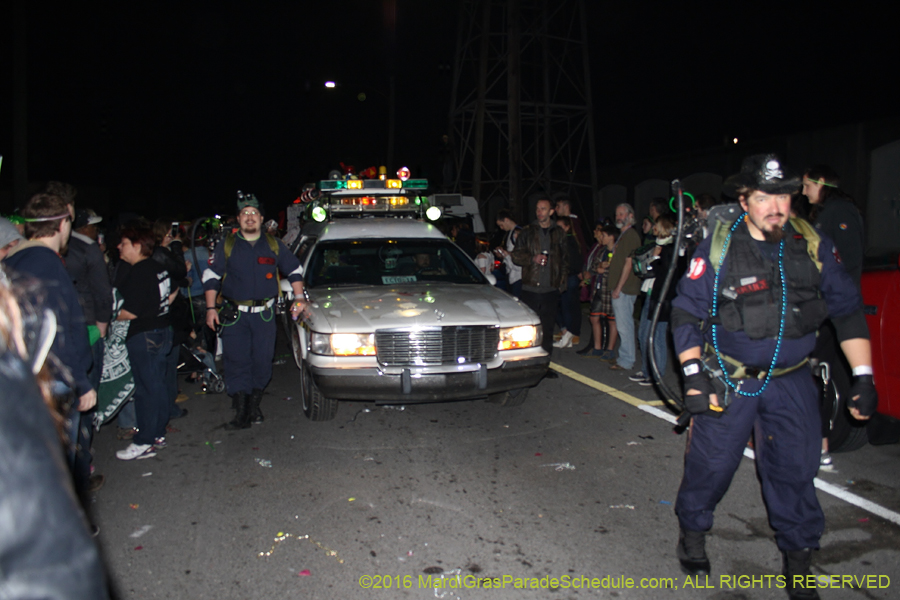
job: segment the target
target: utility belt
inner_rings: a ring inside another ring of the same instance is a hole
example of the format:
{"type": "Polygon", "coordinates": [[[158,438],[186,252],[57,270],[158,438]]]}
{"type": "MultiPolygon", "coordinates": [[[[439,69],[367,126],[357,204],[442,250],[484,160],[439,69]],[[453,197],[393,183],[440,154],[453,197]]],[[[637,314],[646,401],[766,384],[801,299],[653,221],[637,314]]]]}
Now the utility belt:
{"type": "Polygon", "coordinates": [[[239,301],[231,299],[226,299],[227,302],[233,303],[239,312],[256,313],[260,313],[272,307],[275,302],[275,298],[267,298],[269,299],[255,300],[245,300],[239,301]]]}
{"type": "MultiPolygon", "coordinates": [[[[774,378],[786,375],[801,368],[809,363],[808,357],[796,364],[788,367],[773,369],[770,374],[766,369],[757,367],[749,366],[729,356],[719,353],[720,357],[728,375],[732,379],[748,379],[765,380],[767,376],[774,378]]],[[[704,347],[704,354],[710,356],[715,356],[715,349],[707,343],[704,347]]]]}
{"type": "Polygon", "coordinates": [[[222,305],[218,312],[219,322],[217,333],[221,333],[221,328],[229,326],[237,321],[241,312],[248,313],[260,313],[272,307],[275,302],[275,298],[259,300],[249,300],[239,301],[228,298],[223,298],[222,305]]]}

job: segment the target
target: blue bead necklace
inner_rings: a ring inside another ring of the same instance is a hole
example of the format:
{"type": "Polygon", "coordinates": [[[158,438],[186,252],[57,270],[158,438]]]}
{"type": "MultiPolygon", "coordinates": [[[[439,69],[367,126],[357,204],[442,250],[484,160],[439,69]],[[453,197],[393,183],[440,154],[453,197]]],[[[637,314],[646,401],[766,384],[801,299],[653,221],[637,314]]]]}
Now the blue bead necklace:
{"type": "MultiPolygon", "coordinates": [[[[781,317],[778,336],[776,342],[776,346],[771,363],[762,386],[758,391],[750,393],[739,390],[741,382],[736,382],[728,375],[719,350],[716,324],[711,325],[713,345],[718,363],[723,374],[720,378],[726,385],[738,394],[751,397],[761,395],[766,388],[771,378],[771,374],[777,361],[782,344],[785,322],[787,300],[786,302],[787,293],[783,259],[784,247],[784,236],[779,243],[779,253],[778,262],[782,293],[781,302],[781,317]]],[[[748,213],[744,212],[738,218],[732,226],[725,240],[716,270],[714,285],[714,298],[711,316],[715,317],[718,313],[719,277],[732,236],[737,227],[741,224],[748,213]]]]}

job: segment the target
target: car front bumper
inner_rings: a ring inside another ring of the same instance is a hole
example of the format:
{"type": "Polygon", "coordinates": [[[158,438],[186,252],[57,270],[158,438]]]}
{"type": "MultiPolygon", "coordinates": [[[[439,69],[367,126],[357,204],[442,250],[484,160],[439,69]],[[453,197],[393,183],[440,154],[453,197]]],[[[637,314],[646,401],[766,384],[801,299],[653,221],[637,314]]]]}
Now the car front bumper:
{"type": "Polygon", "coordinates": [[[417,373],[408,368],[389,373],[377,368],[324,368],[311,365],[312,376],[321,393],[327,397],[343,400],[374,401],[378,404],[399,404],[422,403],[480,398],[496,393],[535,386],[543,377],[549,367],[550,357],[546,355],[537,357],[505,362],[498,367],[488,369],[486,365],[480,365],[479,369],[461,372],[417,373]]]}

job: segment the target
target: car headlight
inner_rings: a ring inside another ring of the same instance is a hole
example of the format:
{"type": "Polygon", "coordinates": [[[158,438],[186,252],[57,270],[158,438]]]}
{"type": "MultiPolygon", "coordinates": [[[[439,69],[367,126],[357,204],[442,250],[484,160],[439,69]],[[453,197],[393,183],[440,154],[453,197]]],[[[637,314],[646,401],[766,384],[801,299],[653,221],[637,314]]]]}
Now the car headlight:
{"type": "Polygon", "coordinates": [[[374,334],[325,334],[312,332],[310,339],[310,350],[316,354],[331,356],[375,356],[376,352],[374,334]]]}
{"type": "Polygon", "coordinates": [[[532,325],[525,325],[515,327],[501,328],[500,331],[498,350],[506,350],[539,346],[542,340],[542,333],[540,328],[532,325]]]}

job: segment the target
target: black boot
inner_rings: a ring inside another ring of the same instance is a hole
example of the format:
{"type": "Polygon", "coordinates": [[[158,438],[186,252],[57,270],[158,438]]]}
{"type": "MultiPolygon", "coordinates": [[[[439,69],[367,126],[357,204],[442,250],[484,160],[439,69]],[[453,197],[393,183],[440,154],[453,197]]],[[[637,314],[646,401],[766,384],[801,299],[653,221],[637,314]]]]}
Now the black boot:
{"type": "Polygon", "coordinates": [[[575,352],[580,355],[585,355],[590,353],[594,348],[593,339],[594,341],[593,334],[592,330],[590,338],[587,343],[584,347],[575,352]]]}
{"type": "Polygon", "coordinates": [[[786,587],[790,600],[820,600],[815,586],[806,588],[807,578],[810,574],[811,554],[811,548],[797,551],[782,551],[783,561],[783,574],[786,580],[786,587]]]}
{"type": "Polygon", "coordinates": [[[260,409],[260,405],[263,394],[263,389],[254,389],[249,398],[250,423],[257,424],[264,422],[264,417],[260,409]]]}
{"type": "Polygon", "coordinates": [[[681,566],[683,572],[689,575],[709,575],[711,567],[705,551],[705,533],[698,531],[692,531],[681,529],[679,540],[677,547],[677,553],[681,566]]]}
{"type": "Polygon", "coordinates": [[[224,429],[229,430],[247,429],[251,427],[250,417],[249,398],[246,394],[238,393],[232,396],[234,406],[236,406],[236,414],[234,420],[225,424],[224,429]]]}

